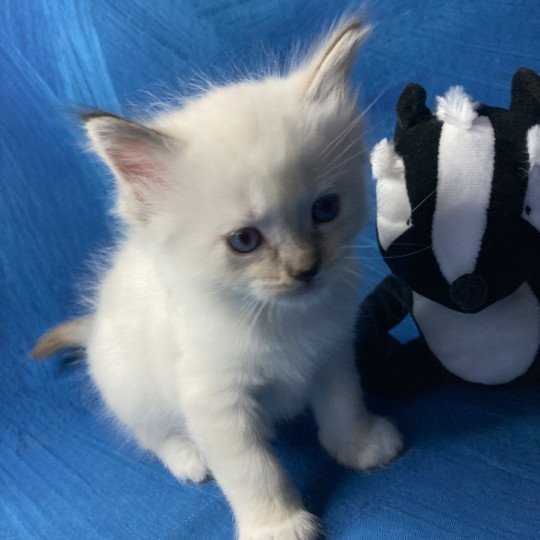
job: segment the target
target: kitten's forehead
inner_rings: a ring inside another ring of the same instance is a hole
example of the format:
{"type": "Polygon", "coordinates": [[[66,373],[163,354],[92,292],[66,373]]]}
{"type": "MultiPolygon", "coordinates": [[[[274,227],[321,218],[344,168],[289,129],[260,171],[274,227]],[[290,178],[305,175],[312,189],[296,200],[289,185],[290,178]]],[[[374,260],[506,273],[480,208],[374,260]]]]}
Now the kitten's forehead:
{"type": "Polygon", "coordinates": [[[180,176],[192,176],[198,202],[203,198],[208,201],[208,208],[215,207],[216,200],[220,202],[220,212],[212,210],[213,218],[226,222],[228,226],[260,220],[278,220],[294,221],[299,210],[311,204],[314,196],[324,188],[321,170],[351,142],[349,137],[340,138],[341,134],[346,133],[355,117],[354,105],[330,100],[323,102],[307,102],[293,79],[275,79],[248,82],[216,89],[180,111],[162,117],[154,124],[161,130],[185,142],[185,152],[179,160],[180,176]]]}
{"type": "MultiPolygon", "coordinates": [[[[244,82],[213,90],[204,96],[190,103],[185,109],[162,116],[155,122],[155,126],[181,140],[185,141],[188,147],[200,145],[207,152],[218,155],[227,150],[231,158],[246,162],[264,159],[264,163],[275,162],[289,162],[295,158],[300,159],[310,150],[315,153],[348,126],[354,116],[354,104],[328,100],[324,102],[310,102],[304,99],[301,87],[294,78],[275,78],[244,82]]],[[[313,162],[312,156],[306,156],[308,162],[313,162]]]]}

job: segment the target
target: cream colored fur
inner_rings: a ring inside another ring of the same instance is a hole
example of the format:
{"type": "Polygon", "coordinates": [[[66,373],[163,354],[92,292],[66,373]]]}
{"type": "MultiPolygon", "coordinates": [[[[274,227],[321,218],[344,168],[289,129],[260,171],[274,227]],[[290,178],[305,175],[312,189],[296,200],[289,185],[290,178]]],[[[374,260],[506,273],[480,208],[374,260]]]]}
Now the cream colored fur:
{"type": "Polygon", "coordinates": [[[362,146],[355,97],[349,90],[349,74],[357,48],[367,31],[355,20],[340,25],[307,62],[287,75],[243,82],[212,90],[180,110],[166,113],[143,126],[103,114],[90,115],[85,125],[94,149],[114,171],[118,186],[118,212],[129,228],[98,288],[91,331],[85,343],[90,373],[110,411],[131,431],[141,446],[154,453],[179,480],[200,482],[211,472],[233,508],[241,539],[311,539],[318,534],[317,519],[305,511],[298,494],[268,445],[274,420],[293,417],[309,407],[318,421],[320,442],[339,462],[359,470],[384,465],[396,456],[403,443],[390,421],[369,415],[364,406],[353,354],[353,330],[357,309],[358,270],[353,245],[365,217],[362,146]],[[264,243],[251,254],[235,254],[227,245],[227,234],[247,225],[261,230],[264,243]],[[318,197],[330,193],[338,194],[342,203],[336,220],[314,225],[310,209],[318,197]],[[321,261],[320,271],[310,285],[293,277],[310,266],[316,257],[321,261]]]}

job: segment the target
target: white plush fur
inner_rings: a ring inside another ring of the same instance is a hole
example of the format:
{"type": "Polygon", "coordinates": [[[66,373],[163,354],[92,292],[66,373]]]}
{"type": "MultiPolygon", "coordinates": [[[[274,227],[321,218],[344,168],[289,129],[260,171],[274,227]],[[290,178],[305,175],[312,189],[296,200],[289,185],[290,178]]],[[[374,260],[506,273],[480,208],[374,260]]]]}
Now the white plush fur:
{"type": "Polygon", "coordinates": [[[383,139],[376,145],[371,154],[371,163],[374,177],[376,181],[377,209],[377,228],[379,241],[383,249],[387,250],[394,240],[400,236],[412,226],[412,209],[407,192],[403,159],[396,153],[393,141],[383,139]]]}
{"type": "Polygon", "coordinates": [[[478,115],[477,111],[478,103],[473,101],[469,95],[464,90],[463,86],[454,86],[449,89],[443,97],[437,96],[436,100],[437,104],[436,116],[442,121],[457,127],[468,129],[471,127],[473,122],[478,115]]]}
{"type": "Polygon", "coordinates": [[[402,158],[396,153],[393,141],[389,141],[385,138],[376,144],[371,154],[371,162],[373,174],[374,177],[377,181],[384,177],[392,177],[400,180],[404,180],[405,169],[402,158]]]}
{"type": "Polygon", "coordinates": [[[432,247],[441,271],[446,280],[451,283],[462,275],[474,272],[487,225],[495,159],[495,134],[494,129],[488,117],[480,116],[473,121],[472,125],[465,130],[451,122],[445,122],[442,127],[439,143],[436,204],[432,226],[432,247]]]}
{"type": "Polygon", "coordinates": [[[502,384],[510,382],[527,371],[535,359],[540,339],[540,310],[538,300],[528,284],[524,283],[513,293],[475,314],[460,313],[413,292],[413,314],[430,348],[442,364],[451,372],[467,381],[484,384],[502,384]],[[510,362],[508,350],[512,350],[510,362]]]}
{"type": "Polygon", "coordinates": [[[531,223],[536,229],[540,231],[540,125],[535,125],[528,130],[527,137],[527,146],[529,158],[529,175],[527,192],[525,200],[525,207],[523,217],[531,223]]]}
{"type": "Polygon", "coordinates": [[[299,497],[268,445],[274,419],[293,417],[310,406],[318,422],[320,442],[340,462],[359,470],[384,465],[396,456],[402,445],[398,432],[387,420],[371,416],[364,407],[353,355],[353,328],[357,311],[358,272],[352,245],[365,216],[359,124],[348,77],[356,49],[366,31],[354,20],[339,27],[311,59],[288,75],[247,81],[212,90],[180,110],[163,114],[144,127],[106,116],[89,117],[86,127],[94,148],[116,174],[119,197],[118,211],[129,227],[99,287],[94,320],[87,347],[90,372],[108,407],[145,448],[155,453],[178,479],[199,482],[211,471],[232,506],[242,539],[309,539],[317,534],[317,520],[305,511],[299,497]],[[265,238],[264,244],[250,256],[233,253],[227,246],[226,234],[245,226],[259,227],[265,238]],[[315,226],[311,219],[311,206],[319,196],[336,192],[341,198],[341,210],[335,221],[315,226]],[[322,268],[310,286],[290,276],[313,262],[316,253],[322,268]]]}

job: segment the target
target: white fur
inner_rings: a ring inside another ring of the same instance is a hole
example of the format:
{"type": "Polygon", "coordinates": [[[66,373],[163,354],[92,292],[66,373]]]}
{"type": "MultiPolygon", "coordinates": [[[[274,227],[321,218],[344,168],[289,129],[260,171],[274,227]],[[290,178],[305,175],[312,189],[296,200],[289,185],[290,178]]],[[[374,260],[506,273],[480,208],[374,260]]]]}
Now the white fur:
{"type": "Polygon", "coordinates": [[[353,330],[357,309],[358,275],[352,245],[365,216],[359,143],[354,101],[345,90],[353,54],[363,32],[357,23],[338,29],[312,61],[287,77],[272,77],[216,89],[182,109],[162,115],[151,123],[159,135],[138,139],[132,128],[91,118],[86,126],[95,148],[114,170],[119,184],[120,214],[131,225],[99,287],[92,333],[87,345],[90,373],[109,408],[132,433],[143,447],[155,453],[179,480],[201,481],[210,470],[233,507],[241,539],[309,539],[317,534],[317,520],[304,510],[299,497],[267,444],[274,419],[294,416],[310,405],[316,415],[321,443],[342,463],[360,469],[379,466],[391,460],[401,448],[401,437],[388,421],[370,416],[364,408],[353,353],[353,330]],[[342,195],[340,218],[321,227],[322,235],[334,238],[333,256],[325,258],[312,291],[283,277],[276,281],[248,273],[247,257],[276,256],[276,264],[283,262],[283,253],[303,250],[314,234],[310,210],[314,200],[328,191],[342,195]],[[267,244],[258,255],[234,255],[223,240],[228,233],[248,224],[263,231],[267,244]],[[147,170],[149,162],[158,166],[159,174],[147,170]]]}
{"type": "Polygon", "coordinates": [[[476,110],[478,106],[478,102],[474,102],[461,86],[454,86],[449,89],[443,97],[439,96],[436,97],[437,107],[436,116],[442,121],[457,127],[468,129],[471,127],[473,122],[478,115],[476,110]]]}

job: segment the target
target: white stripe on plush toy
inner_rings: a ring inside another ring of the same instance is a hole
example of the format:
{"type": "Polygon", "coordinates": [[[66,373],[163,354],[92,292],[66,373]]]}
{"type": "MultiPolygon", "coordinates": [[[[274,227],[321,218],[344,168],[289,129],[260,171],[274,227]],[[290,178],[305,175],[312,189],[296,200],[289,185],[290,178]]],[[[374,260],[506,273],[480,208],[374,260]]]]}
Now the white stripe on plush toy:
{"type": "Polygon", "coordinates": [[[442,98],[438,98],[437,117],[444,121],[439,146],[438,180],[436,206],[433,220],[432,239],[433,249],[444,277],[450,283],[462,275],[474,272],[487,221],[487,214],[490,198],[494,164],[494,131],[491,123],[487,117],[478,116],[475,110],[477,106],[460,87],[454,87],[442,98]]]}
{"type": "Polygon", "coordinates": [[[529,174],[528,185],[524,208],[523,217],[533,225],[536,229],[540,231],[540,125],[535,125],[528,130],[527,137],[527,147],[529,158],[529,174]]]}

